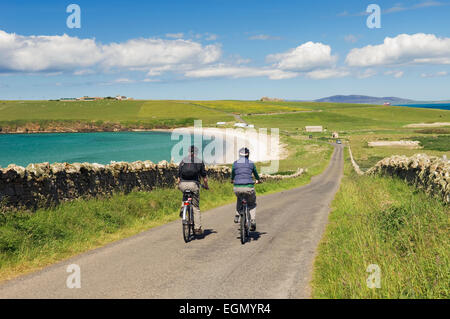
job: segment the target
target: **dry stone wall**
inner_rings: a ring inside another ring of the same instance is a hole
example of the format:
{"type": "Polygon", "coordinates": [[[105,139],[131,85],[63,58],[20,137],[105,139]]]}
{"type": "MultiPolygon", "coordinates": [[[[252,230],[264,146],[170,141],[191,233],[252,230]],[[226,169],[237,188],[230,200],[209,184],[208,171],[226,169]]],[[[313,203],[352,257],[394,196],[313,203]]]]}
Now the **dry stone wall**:
{"type": "Polygon", "coordinates": [[[445,203],[450,203],[450,161],[437,157],[429,156],[425,154],[417,154],[411,157],[401,156],[396,155],[382,160],[373,167],[364,173],[360,170],[358,166],[351,156],[354,169],[360,174],[370,175],[379,174],[398,177],[415,186],[423,190],[430,195],[441,198],[445,203]]]}

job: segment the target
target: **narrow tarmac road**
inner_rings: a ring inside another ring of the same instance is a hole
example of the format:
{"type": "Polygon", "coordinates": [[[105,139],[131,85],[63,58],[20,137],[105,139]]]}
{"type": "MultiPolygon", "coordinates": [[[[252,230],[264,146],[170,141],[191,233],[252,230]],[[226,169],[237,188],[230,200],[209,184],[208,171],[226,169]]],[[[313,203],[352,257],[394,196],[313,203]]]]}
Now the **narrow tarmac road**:
{"type": "Polygon", "coordinates": [[[251,241],[244,245],[240,243],[237,224],[233,224],[234,204],[207,211],[203,216],[203,223],[207,233],[204,239],[185,244],[182,238],[181,222],[177,221],[89,252],[49,267],[43,270],[0,285],[0,298],[197,298],[310,298],[309,284],[316,250],[326,225],[329,211],[329,206],[339,186],[343,170],[343,147],[337,144],[328,168],[319,176],[314,177],[311,183],[303,187],[266,196],[258,197],[257,220],[258,228],[251,241]],[[66,270],[70,264],[80,265],[81,289],[67,289],[66,282],[69,275],[66,270]]]}

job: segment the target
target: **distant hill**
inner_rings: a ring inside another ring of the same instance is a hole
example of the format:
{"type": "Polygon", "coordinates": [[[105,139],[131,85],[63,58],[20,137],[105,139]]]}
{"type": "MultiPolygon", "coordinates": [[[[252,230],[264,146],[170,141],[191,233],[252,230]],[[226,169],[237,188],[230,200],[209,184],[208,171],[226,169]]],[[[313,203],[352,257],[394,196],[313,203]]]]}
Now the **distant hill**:
{"type": "Polygon", "coordinates": [[[375,97],[360,95],[336,95],[334,96],[328,97],[316,100],[314,102],[320,102],[343,103],[367,104],[373,104],[382,105],[385,103],[389,103],[393,105],[399,104],[403,104],[418,103],[417,101],[395,97],[375,97]]]}

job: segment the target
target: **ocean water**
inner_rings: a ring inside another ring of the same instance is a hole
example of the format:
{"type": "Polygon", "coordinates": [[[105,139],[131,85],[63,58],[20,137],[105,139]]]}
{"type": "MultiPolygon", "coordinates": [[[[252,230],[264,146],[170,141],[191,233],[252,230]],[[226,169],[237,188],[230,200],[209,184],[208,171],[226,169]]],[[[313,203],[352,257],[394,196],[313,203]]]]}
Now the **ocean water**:
{"type": "Polygon", "coordinates": [[[399,105],[397,106],[402,106],[418,108],[438,109],[446,110],[450,110],[450,104],[441,103],[443,104],[436,103],[438,104],[415,104],[403,105],[399,105]]]}
{"type": "Polygon", "coordinates": [[[124,161],[131,162],[141,160],[150,160],[157,163],[163,160],[170,161],[172,148],[178,141],[171,141],[171,133],[161,132],[102,132],[100,133],[59,133],[37,134],[22,134],[0,135],[0,167],[6,167],[12,163],[22,166],[26,166],[31,163],[56,162],[80,163],[87,162],[91,163],[108,164],[112,161],[124,161]]]}

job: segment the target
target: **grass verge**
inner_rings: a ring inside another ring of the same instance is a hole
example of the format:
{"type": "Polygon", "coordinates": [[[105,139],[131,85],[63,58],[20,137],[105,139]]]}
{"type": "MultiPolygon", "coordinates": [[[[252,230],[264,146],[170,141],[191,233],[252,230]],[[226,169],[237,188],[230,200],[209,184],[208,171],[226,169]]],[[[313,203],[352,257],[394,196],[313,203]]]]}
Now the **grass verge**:
{"type": "Polygon", "coordinates": [[[316,258],[312,285],[314,298],[450,298],[449,229],[449,208],[438,200],[429,197],[424,193],[398,179],[385,177],[357,176],[351,169],[347,159],[344,177],[339,191],[333,203],[328,225],[316,258]],[[381,289],[368,289],[366,282],[369,274],[366,270],[370,264],[377,264],[381,270],[381,289]]]}

